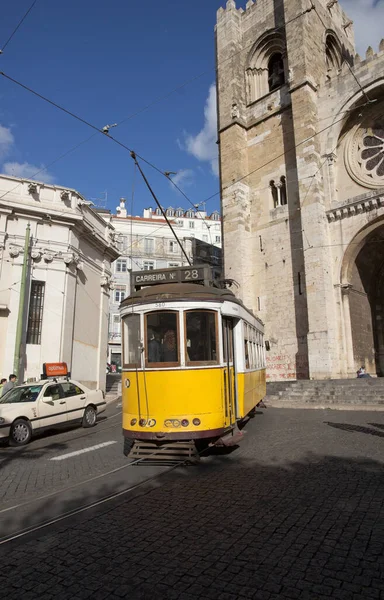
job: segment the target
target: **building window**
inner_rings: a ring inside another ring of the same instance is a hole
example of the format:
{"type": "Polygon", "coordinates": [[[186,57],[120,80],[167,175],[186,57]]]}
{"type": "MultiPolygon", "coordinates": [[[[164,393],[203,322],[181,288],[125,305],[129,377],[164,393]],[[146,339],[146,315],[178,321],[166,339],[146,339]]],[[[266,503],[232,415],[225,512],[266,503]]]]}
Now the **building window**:
{"type": "Polygon", "coordinates": [[[184,213],[183,209],[179,208],[177,210],[176,208],[175,215],[177,217],[183,217],[184,213]]]}
{"type": "Polygon", "coordinates": [[[328,34],[326,38],[326,48],[325,52],[326,56],[327,76],[329,79],[331,76],[339,73],[342,66],[343,60],[341,44],[334,34],[328,34]]]}
{"type": "Polygon", "coordinates": [[[215,221],[216,221],[220,220],[220,216],[218,212],[214,212],[214,214],[213,212],[210,218],[215,221]]]}
{"type": "Polygon", "coordinates": [[[143,270],[147,271],[150,270],[154,270],[155,268],[155,262],[153,261],[143,261],[143,270]]]}
{"type": "Polygon", "coordinates": [[[273,204],[274,209],[281,206],[287,205],[287,197],[286,180],[285,176],[281,176],[279,182],[276,184],[274,180],[270,180],[270,187],[273,204]]]}
{"type": "Polygon", "coordinates": [[[189,210],[185,213],[185,216],[188,218],[194,218],[195,215],[193,211],[189,210]]]}
{"type": "Polygon", "coordinates": [[[127,250],[128,244],[128,240],[127,236],[121,235],[118,239],[118,247],[120,252],[123,252],[127,250]]]}
{"type": "Polygon", "coordinates": [[[285,82],[284,67],[283,58],[281,52],[273,54],[268,63],[268,77],[269,91],[272,91],[282,86],[285,82]]]}
{"type": "Polygon", "coordinates": [[[215,236],[215,243],[220,243],[221,241],[221,236],[215,236]]]}
{"type": "Polygon", "coordinates": [[[184,223],[183,220],[179,220],[179,219],[175,221],[175,224],[181,227],[183,227],[184,223]]]}
{"type": "Polygon", "coordinates": [[[195,225],[194,221],[189,221],[189,227],[190,229],[194,229],[195,225]]]}
{"type": "Polygon", "coordinates": [[[286,184],[286,180],[285,176],[281,176],[280,181],[279,187],[280,195],[280,203],[282,206],[287,204],[287,195],[286,184]]]}
{"type": "Polygon", "coordinates": [[[115,264],[116,264],[115,271],[117,273],[126,273],[127,271],[127,260],[125,259],[118,259],[115,264]]]}
{"type": "Polygon", "coordinates": [[[45,289],[45,283],[40,281],[33,280],[31,286],[29,310],[27,336],[27,344],[32,344],[37,345],[41,344],[41,337],[45,289]]]}
{"type": "Polygon", "coordinates": [[[117,285],[115,288],[114,294],[115,300],[116,303],[120,303],[125,299],[126,295],[126,286],[122,285],[117,285]]]}
{"type": "Polygon", "coordinates": [[[169,252],[173,253],[177,253],[178,251],[178,242],[177,244],[176,240],[170,240],[169,243],[169,252]]]}
{"type": "Polygon", "coordinates": [[[145,252],[149,254],[153,253],[154,249],[154,240],[151,238],[145,238],[144,241],[144,248],[145,252]]]}
{"type": "Polygon", "coordinates": [[[156,208],[155,213],[157,216],[162,216],[162,212],[160,208],[156,208]]]}
{"type": "Polygon", "coordinates": [[[169,262],[168,264],[168,268],[175,268],[181,266],[179,262],[169,262]]]}
{"type": "Polygon", "coordinates": [[[171,207],[169,207],[166,211],[167,218],[168,217],[174,217],[175,215],[175,210],[171,207]]]}

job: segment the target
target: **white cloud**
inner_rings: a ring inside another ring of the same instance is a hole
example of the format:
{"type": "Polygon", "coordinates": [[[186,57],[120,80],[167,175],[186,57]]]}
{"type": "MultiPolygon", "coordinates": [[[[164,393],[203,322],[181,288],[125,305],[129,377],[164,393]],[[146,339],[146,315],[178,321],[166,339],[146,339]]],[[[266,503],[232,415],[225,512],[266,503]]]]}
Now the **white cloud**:
{"type": "Polygon", "coordinates": [[[376,51],[381,40],[384,36],[384,30],[383,26],[384,20],[384,0],[339,0],[347,15],[354,21],[356,48],[358,53],[364,58],[366,49],[370,46],[376,51]]]}
{"type": "Polygon", "coordinates": [[[200,161],[209,162],[213,173],[218,176],[219,172],[218,165],[217,129],[216,87],[213,83],[210,87],[204,110],[204,116],[205,118],[204,125],[200,132],[195,136],[187,134],[185,138],[185,149],[192,155],[200,161]]]}
{"type": "Polygon", "coordinates": [[[28,179],[35,179],[35,178],[39,181],[47,183],[53,183],[54,177],[50,173],[45,170],[44,165],[38,167],[34,165],[27,162],[22,163],[14,162],[7,162],[3,164],[3,172],[7,175],[28,179]]]}
{"type": "Polygon", "coordinates": [[[9,152],[14,142],[14,137],[10,129],[1,125],[0,126],[0,158],[4,158],[9,152]]]}
{"type": "MultiPolygon", "coordinates": [[[[193,182],[194,177],[194,173],[192,169],[182,169],[177,172],[177,174],[171,177],[172,181],[178,186],[182,188],[182,187],[186,187],[192,184],[193,182]]],[[[170,184],[173,188],[172,184],[170,184]]]]}

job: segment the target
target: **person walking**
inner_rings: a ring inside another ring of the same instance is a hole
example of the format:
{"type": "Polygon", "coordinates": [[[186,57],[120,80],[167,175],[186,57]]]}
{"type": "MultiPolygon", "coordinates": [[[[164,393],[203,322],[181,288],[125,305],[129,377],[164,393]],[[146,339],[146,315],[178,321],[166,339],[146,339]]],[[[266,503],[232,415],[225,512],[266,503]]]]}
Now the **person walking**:
{"type": "Polygon", "coordinates": [[[15,374],[11,374],[9,377],[9,381],[4,384],[2,389],[1,396],[3,396],[16,385],[16,380],[17,378],[15,374]]]}

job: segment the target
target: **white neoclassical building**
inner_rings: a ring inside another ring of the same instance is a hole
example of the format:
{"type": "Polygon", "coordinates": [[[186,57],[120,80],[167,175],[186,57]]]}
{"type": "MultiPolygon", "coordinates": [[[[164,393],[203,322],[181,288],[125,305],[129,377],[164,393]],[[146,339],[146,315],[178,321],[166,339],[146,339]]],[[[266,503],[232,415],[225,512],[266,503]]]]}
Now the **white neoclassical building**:
{"type": "Polygon", "coordinates": [[[44,362],[67,362],[74,378],[92,388],[105,388],[107,351],[108,311],[111,276],[111,264],[119,255],[112,225],[104,220],[79,193],[72,189],[0,175],[0,377],[6,377],[14,371],[15,355],[20,351],[19,381],[39,378],[44,362]],[[22,334],[19,347],[16,339],[27,225],[31,228],[26,264],[24,296],[24,311],[21,316],[22,334]]]}

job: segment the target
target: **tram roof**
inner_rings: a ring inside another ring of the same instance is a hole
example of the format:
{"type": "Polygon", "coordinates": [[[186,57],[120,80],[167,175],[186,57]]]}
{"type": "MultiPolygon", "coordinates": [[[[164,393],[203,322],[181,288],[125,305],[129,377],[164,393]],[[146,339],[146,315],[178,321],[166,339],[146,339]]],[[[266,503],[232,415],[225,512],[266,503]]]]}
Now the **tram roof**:
{"type": "Polygon", "coordinates": [[[230,290],[190,283],[170,283],[146,287],[134,292],[121,303],[121,307],[131,306],[140,303],[147,304],[158,301],[189,300],[220,302],[229,301],[239,305],[242,307],[255,318],[260,321],[260,319],[255,315],[230,290]]]}

